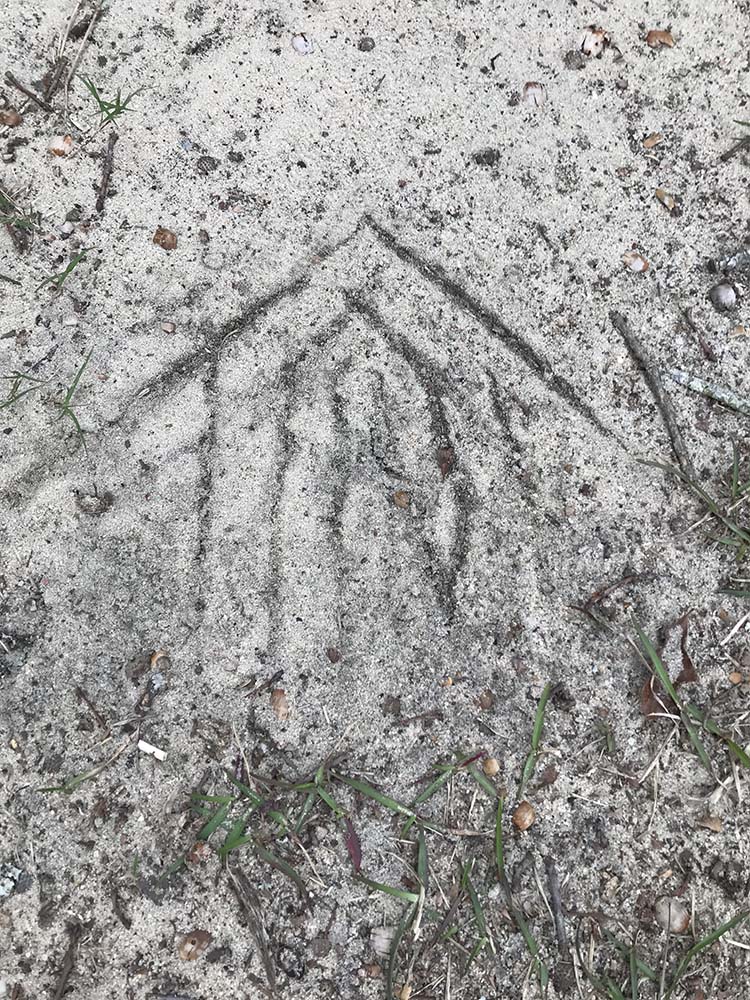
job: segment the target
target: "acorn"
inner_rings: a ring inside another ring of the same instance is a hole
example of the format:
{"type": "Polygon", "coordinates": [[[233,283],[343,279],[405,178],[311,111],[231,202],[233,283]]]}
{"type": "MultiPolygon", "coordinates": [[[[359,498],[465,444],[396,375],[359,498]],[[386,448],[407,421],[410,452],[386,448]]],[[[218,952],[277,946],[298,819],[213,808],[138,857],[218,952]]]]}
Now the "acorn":
{"type": "Polygon", "coordinates": [[[520,831],[524,831],[530,828],[535,821],[536,817],[535,811],[530,802],[523,800],[516,808],[513,813],[512,818],[513,825],[520,831]]]}

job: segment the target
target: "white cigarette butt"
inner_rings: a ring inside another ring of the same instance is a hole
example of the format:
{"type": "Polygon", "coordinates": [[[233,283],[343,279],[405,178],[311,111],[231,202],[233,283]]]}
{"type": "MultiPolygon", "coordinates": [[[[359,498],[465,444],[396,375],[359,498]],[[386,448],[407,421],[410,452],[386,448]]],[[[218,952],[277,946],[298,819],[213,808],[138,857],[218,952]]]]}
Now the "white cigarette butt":
{"type": "Polygon", "coordinates": [[[164,761],[166,758],[166,752],[158,748],[143,740],[138,740],[138,749],[147,754],[152,755],[159,761],[164,761]]]}

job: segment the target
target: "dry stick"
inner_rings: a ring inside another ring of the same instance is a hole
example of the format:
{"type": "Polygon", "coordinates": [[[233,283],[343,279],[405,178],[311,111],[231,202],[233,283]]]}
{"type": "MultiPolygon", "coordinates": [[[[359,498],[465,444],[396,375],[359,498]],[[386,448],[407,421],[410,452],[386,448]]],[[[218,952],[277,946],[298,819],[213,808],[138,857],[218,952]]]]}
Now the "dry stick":
{"type": "Polygon", "coordinates": [[[67,119],[68,113],[68,92],[71,81],[76,71],[81,58],[102,8],[104,0],[98,0],[92,14],[84,36],[65,80],[65,114],[67,119]]]}
{"type": "Polygon", "coordinates": [[[679,369],[671,369],[664,372],[676,383],[717,402],[722,405],[746,416],[750,416],[750,399],[738,396],[730,389],[710,383],[699,376],[689,374],[679,369]]]}
{"type": "Polygon", "coordinates": [[[732,147],[719,157],[722,162],[727,162],[738,153],[746,149],[750,149],[750,137],[746,136],[741,139],[732,147]]]}
{"type": "Polygon", "coordinates": [[[660,375],[648,363],[645,352],[640,342],[633,332],[628,320],[624,315],[613,310],[609,316],[614,326],[621,335],[632,358],[640,369],[651,392],[666,428],[674,451],[682,471],[692,479],[697,477],[678,424],[676,413],[670,399],[664,391],[660,375]]]}
{"type": "Polygon", "coordinates": [[[564,920],[559,880],[554,861],[551,857],[545,857],[545,864],[550,894],[550,906],[552,911],[558,948],[560,956],[560,962],[556,965],[553,976],[556,988],[561,992],[568,992],[573,986],[575,982],[575,972],[564,920]]]}
{"type": "Polygon", "coordinates": [[[103,211],[108,192],[113,167],[114,147],[119,137],[117,133],[112,131],[109,136],[107,147],[104,156],[104,162],[101,181],[95,207],[98,214],[103,211]]]}
{"type": "Polygon", "coordinates": [[[44,98],[40,97],[18,80],[11,71],[6,71],[5,76],[7,83],[14,87],[42,109],[49,112],[54,111],[44,98]]]}
{"type": "Polygon", "coordinates": [[[55,64],[50,81],[44,93],[45,100],[49,101],[54,95],[59,87],[63,74],[68,64],[68,59],[64,56],[60,56],[55,64]]]}
{"type": "Polygon", "coordinates": [[[59,974],[53,1000],[61,1000],[64,994],[69,977],[74,967],[78,942],[83,930],[83,926],[79,923],[69,925],[68,930],[70,937],[69,945],[64,955],[59,974]]]}

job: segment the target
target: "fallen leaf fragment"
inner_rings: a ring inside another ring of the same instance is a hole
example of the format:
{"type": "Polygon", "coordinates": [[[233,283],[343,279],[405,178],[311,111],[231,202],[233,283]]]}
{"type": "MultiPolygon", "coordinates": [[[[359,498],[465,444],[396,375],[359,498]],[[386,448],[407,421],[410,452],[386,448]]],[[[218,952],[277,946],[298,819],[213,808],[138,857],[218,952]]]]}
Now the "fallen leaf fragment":
{"type": "Polygon", "coordinates": [[[707,814],[699,819],[698,818],[697,825],[710,830],[716,833],[721,833],[723,829],[723,823],[720,817],[712,816],[707,814]]]}
{"type": "Polygon", "coordinates": [[[186,855],[186,861],[190,864],[198,864],[208,859],[212,853],[211,847],[205,841],[196,841],[190,850],[186,855]]]}
{"type": "Polygon", "coordinates": [[[675,43],[674,38],[669,30],[653,29],[647,33],[645,40],[649,47],[656,49],[663,47],[674,47],[675,43]]]}
{"type": "Polygon", "coordinates": [[[158,226],[153,237],[153,242],[157,245],[168,251],[174,250],[177,246],[177,237],[175,233],[168,229],[161,226],[158,226]]]}
{"type": "Polygon", "coordinates": [[[182,937],[178,944],[178,954],[181,959],[187,961],[193,961],[200,957],[205,951],[212,940],[212,936],[208,931],[197,929],[189,932],[182,937]]]}
{"type": "Polygon", "coordinates": [[[445,479],[451,471],[455,461],[455,453],[453,447],[449,446],[438,449],[437,458],[442,478],[445,479]]]}
{"type": "Polygon", "coordinates": [[[663,134],[659,133],[651,133],[643,139],[642,143],[645,148],[650,150],[663,141],[663,134]]]}
{"type": "Polygon", "coordinates": [[[641,254],[636,251],[629,251],[623,255],[621,259],[628,269],[637,273],[642,273],[648,270],[650,264],[641,254]]]}
{"type": "Polygon", "coordinates": [[[286,721],[289,717],[289,705],[285,690],[281,688],[275,688],[271,693],[270,702],[273,712],[280,721],[286,721]]]}
{"type": "Polygon", "coordinates": [[[396,490],[393,495],[394,505],[401,509],[407,509],[409,506],[411,498],[408,492],[401,490],[396,490]]]}

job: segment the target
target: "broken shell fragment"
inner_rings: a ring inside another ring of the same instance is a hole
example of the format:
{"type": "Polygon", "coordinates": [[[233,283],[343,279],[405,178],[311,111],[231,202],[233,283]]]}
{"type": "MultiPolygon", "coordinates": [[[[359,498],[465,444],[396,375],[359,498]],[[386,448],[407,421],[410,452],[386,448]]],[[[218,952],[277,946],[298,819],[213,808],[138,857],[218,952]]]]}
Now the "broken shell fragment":
{"type": "Polygon", "coordinates": [[[657,199],[671,214],[675,215],[679,214],[679,205],[675,196],[660,188],[655,189],[655,196],[657,199]]]}
{"type": "Polygon", "coordinates": [[[396,929],[392,926],[380,926],[372,928],[370,936],[370,944],[375,954],[382,958],[389,958],[396,929]]]}
{"type": "Polygon", "coordinates": [[[629,251],[623,255],[621,259],[628,269],[637,273],[642,273],[648,270],[649,266],[649,262],[639,253],[635,251],[629,251]]]}
{"type": "Polygon", "coordinates": [[[297,53],[301,55],[310,55],[313,51],[313,42],[303,33],[298,33],[293,36],[292,41],[292,46],[297,53]]]}
{"type": "Polygon", "coordinates": [[[69,156],[73,149],[73,138],[69,135],[60,135],[52,138],[48,146],[48,151],[53,155],[60,157],[69,156]]]}
{"type": "Polygon", "coordinates": [[[675,43],[673,36],[668,30],[653,29],[648,32],[645,40],[649,47],[656,49],[663,47],[674,47],[675,43]]]}
{"type": "Polygon", "coordinates": [[[654,912],[656,921],[663,929],[675,934],[681,934],[686,931],[690,921],[689,911],[681,901],[673,897],[662,897],[656,901],[654,912]]]}
{"type": "Polygon", "coordinates": [[[204,930],[196,929],[184,935],[180,940],[178,944],[178,952],[179,956],[182,960],[191,961],[195,960],[203,954],[212,940],[212,935],[208,932],[204,930]]]}
{"type": "Polygon", "coordinates": [[[580,49],[584,56],[591,57],[601,58],[604,51],[610,43],[610,37],[609,33],[599,26],[589,25],[585,30],[584,34],[581,41],[580,49]]]}
{"type": "Polygon", "coordinates": [[[733,309],[737,302],[738,297],[735,287],[730,282],[722,281],[712,287],[709,291],[709,297],[712,304],[717,311],[724,312],[733,309]]]}
{"type": "Polygon", "coordinates": [[[535,821],[536,817],[535,811],[530,802],[523,800],[516,808],[513,813],[512,818],[513,825],[520,831],[524,831],[530,828],[535,821]]]}
{"type": "Polygon", "coordinates": [[[524,84],[522,94],[522,102],[526,105],[532,107],[539,107],[543,106],[546,100],[546,94],[544,86],[540,83],[531,81],[524,84]]]}

